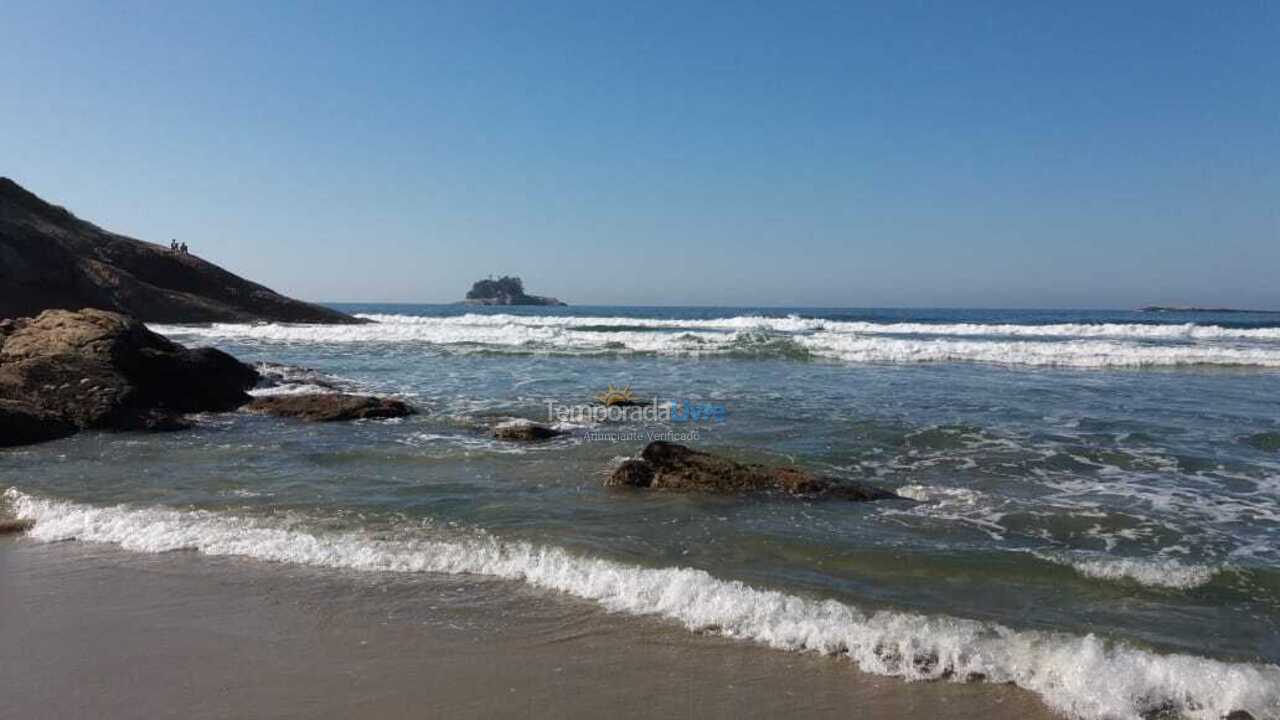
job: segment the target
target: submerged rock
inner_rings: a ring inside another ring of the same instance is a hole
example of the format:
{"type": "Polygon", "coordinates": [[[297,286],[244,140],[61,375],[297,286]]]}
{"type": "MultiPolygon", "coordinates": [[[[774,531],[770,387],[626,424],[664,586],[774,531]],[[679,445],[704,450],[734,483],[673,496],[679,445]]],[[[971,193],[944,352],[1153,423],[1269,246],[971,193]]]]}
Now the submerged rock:
{"type": "Polygon", "coordinates": [[[674,443],[655,441],[645,447],[640,458],[626,461],[613,471],[605,484],[609,486],[641,487],[650,489],[715,493],[778,492],[790,495],[861,501],[901,498],[897,494],[880,488],[856,482],[817,476],[796,467],[767,467],[755,464],[746,464],[674,443]]]}
{"type": "Polygon", "coordinates": [[[347,421],[361,419],[381,419],[401,417],[414,414],[415,410],[403,401],[372,396],[337,393],[310,393],[308,394],[278,395],[255,398],[244,408],[249,411],[316,422],[347,421]]]}
{"type": "Polygon", "coordinates": [[[527,420],[513,420],[496,425],[493,429],[494,438],[516,441],[537,441],[549,439],[565,434],[564,432],[543,424],[527,420]]]}
{"type": "MultiPolygon", "coordinates": [[[[187,426],[181,418],[184,413],[231,410],[250,400],[245,391],[254,386],[258,373],[231,356],[213,348],[188,349],[153,332],[133,318],[103,310],[87,309],[78,311],[48,310],[33,319],[14,322],[0,347],[0,399],[8,400],[9,417],[26,435],[56,437],[66,433],[50,417],[79,429],[176,429],[187,426]]],[[[15,430],[10,439],[22,434],[15,430]]]]}
{"type": "Polygon", "coordinates": [[[10,534],[17,534],[25,532],[31,529],[34,525],[34,521],[27,519],[19,519],[0,517],[0,536],[10,534]]]}
{"type": "Polygon", "coordinates": [[[1244,438],[1244,443],[1261,450],[1268,451],[1275,451],[1280,450],[1280,432],[1262,432],[1244,438]]]}

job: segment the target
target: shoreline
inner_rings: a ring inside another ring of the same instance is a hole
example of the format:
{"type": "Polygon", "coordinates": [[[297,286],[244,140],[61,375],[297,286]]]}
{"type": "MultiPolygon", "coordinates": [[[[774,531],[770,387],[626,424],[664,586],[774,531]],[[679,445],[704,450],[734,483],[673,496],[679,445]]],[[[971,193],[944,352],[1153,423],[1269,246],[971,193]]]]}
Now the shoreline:
{"type": "Polygon", "coordinates": [[[466,576],[357,573],[187,553],[137,554],[107,545],[72,542],[44,544],[18,538],[0,540],[0,664],[10,669],[0,688],[12,713],[21,717],[308,717],[323,713],[395,718],[442,714],[452,717],[650,717],[772,717],[784,713],[808,717],[846,717],[852,709],[873,717],[1011,718],[1047,719],[1057,717],[1031,693],[1012,686],[943,682],[908,682],[862,673],[845,660],[809,653],[782,652],[713,635],[694,634],[661,619],[610,614],[594,604],[509,581],[466,576]]]}

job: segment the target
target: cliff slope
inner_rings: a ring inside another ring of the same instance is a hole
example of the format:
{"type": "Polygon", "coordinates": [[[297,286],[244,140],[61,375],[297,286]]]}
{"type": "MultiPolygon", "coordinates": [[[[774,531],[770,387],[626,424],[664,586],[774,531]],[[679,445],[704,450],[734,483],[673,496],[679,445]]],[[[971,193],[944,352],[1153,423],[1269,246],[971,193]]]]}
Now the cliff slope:
{"type": "Polygon", "coordinates": [[[34,195],[8,178],[0,178],[0,318],[34,316],[47,309],[95,308],[128,314],[145,322],[172,323],[272,321],[306,323],[354,323],[360,321],[341,312],[288,298],[192,255],[106,231],[34,195]]]}

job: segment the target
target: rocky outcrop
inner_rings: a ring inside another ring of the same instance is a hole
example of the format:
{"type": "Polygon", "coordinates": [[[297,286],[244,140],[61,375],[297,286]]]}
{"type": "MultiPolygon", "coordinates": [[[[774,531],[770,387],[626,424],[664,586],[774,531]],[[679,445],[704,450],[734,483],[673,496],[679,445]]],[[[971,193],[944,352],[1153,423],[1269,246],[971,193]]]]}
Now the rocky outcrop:
{"type": "Polygon", "coordinates": [[[0,317],[33,316],[46,309],[98,308],[131,315],[145,322],[171,323],[273,321],[307,323],[353,323],[362,321],[335,310],[287,298],[191,254],[175,252],[169,248],[112,233],[74,216],[64,208],[51,205],[7,178],[0,178],[0,317]]]}
{"type": "Polygon", "coordinates": [[[244,408],[249,411],[316,422],[347,421],[361,419],[383,419],[407,416],[416,412],[412,407],[399,400],[369,396],[338,393],[314,393],[267,396],[256,398],[244,408]]]}
{"type": "Polygon", "coordinates": [[[62,436],[68,429],[161,430],[184,428],[183,413],[232,410],[250,400],[245,391],[254,386],[258,373],[231,356],[213,348],[187,349],[147,329],[137,320],[109,311],[87,309],[78,311],[49,310],[32,319],[10,323],[0,350],[0,393],[12,430],[0,444],[14,444],[22,436],[34,441],[62,436]]]}
{"type": "Polygon", "coordinates": [[[529,295],[525,293],[522,280],[518,277],[505,276],[495,280],[491,278],[477,281],[465,297],[464,304],[489,305],[521,305],[566,306],[564,302],[552,297],[529,295]]]}
{"type": "Polygon", "coordinates": [[[27,403],[11,400],[0,399],[0,447],[8,447],[43,442],[69,436],[77,431],[76,426],[55,413],[40,409],[27,403]]]}
{"type": "Polygon", "coordinates": [[[527,420],[512,420],[494,426],[493,431],[494,438],[513,441],[541,441],[564,435],[564,432],[543,424],[527,420]]]}
{"type": "Polygon", "coordinates": [[[794,467],[768,467],[743,463],[669,442],[655,441],[645,447],[640,458],[626,461],[614,470],[606,481],[606,486],[637,487],[659,490],[686,491],[725,494],[731,493],[772,492],[797,496],[862,501],[900,498],[895,493],[870,485],[818,476],[794,467]]]}

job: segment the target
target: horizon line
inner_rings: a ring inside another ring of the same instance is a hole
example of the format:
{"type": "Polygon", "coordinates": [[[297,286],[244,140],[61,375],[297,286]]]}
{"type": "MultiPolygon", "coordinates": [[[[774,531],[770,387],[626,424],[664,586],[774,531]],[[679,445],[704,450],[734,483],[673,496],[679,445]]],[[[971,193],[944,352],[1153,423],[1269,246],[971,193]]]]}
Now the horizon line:
{"type": "MultiPolygon", "coordinates": [[[[1202,312],[1280,314],[1280,310],[1271,309],[1152,304],[1126,308],[1106,307],[1034,306],[893,305],[813,305],[791,304],[703,304],[617,303],[573,303],[561,306],[527,305],[468,305],[470,307],[557,307],[642,308],[733,309],[790,309],[813,310],[959,310],[982,311],[1012,311],[1017,310],[1075,312],[1202,312]]],[[[324,300],[312,300],[319,304],[333,306],[337,305],[444,306],[467,305],[461,301],[434,302],[430,301],[324,300]]]]}

